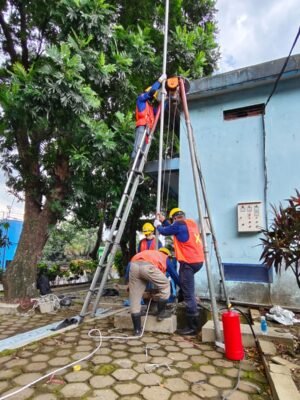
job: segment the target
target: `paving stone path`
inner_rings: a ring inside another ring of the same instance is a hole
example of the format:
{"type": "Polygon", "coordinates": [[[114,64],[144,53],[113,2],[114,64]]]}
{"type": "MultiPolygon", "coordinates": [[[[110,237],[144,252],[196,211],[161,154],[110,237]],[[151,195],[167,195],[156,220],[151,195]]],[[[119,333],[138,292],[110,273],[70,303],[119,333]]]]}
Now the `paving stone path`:
{"type": "MultiPolygon", "coordinates": [[[[201,343],[198,338],[188,339],[175,335],[145,333],[141,339],[126,340],[112,339],[103,341],[101,348],[88,360],[78,363],[81,367],[63,367],[90,354],[98,346],[99,338],[88,336],[89,331],[94,328],[101,330],[103,336],[119,335],[116,331],[110,331],[113,327],[111,318],[86,321],[74,329],[12,351],[0,352],[0,400],[8,394],[59,368],[64,369],[53,376],[42,380],[8,399],[17,400],[29,399],[40,400],[58,400],[62,399],[105,400],[178,400],[221,399],[235,387],[239,369],[239,363],[226,360],[223,354],[216,349],[214,345],[201,343]]],[[[268,385],[263,372],[252,360],[244,360],[241,364],[241,375],[239,387],[228,399],[233,400],[264,400],[271,399],[268,385]]],[[[2,338],[46,324],[65,319],[61,313],[53,315],[36,314],[30,317],[10,316],[0,316],[0,330],[2,338]]]]}

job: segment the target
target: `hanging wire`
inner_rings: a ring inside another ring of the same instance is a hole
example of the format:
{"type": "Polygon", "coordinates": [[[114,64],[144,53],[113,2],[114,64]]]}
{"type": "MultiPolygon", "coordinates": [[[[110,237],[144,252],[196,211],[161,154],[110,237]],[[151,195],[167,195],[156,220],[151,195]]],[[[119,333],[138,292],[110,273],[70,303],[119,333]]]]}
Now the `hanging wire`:
{"type": "Polygon", "coordinates": [[[168,209],[169,197],[171,181],[171,176],[172,172],[169,167],[168,173],[166,169],[167,165],[168,154],[168,150],[170,147],[170,159],[174,158],[173,157],[174,151],[175,127],[176,115],[178,111],[178,100],[176,100],[172,123],[172,133],[170,136],[171,114],[171,103],[169,100],[168,120],[167,137],[165,142],[165,146],[163,176],[162,193],[161,195],[162,199],[161,203],[162,205],[161,209],[167,211],[168,209]],[[166,196],[165,203],[163,198],[164,196],[164,192],[166,192],[165,198],[166,196]]]}
{"type": "MultiPolygon", "coordinates": [[[[175,106],[175,108],[173,118],[173,128],[172,133],[171,146],[170,159],[172,159],[173,158],[174,150],[175,129],[175,125],[176,115],[178,111],[178,101],[176,101],[175,106]]],[[[167,191],[166,206],[166,210],[168,209],[169,197],[170,188],[171,178],[172,171],[169,168],[168,177],[167,191]]]]}
{"type": "Polygon", "coordinates": [[[279,74],[278,75],[273,87],[273,88],[265,104],[265,108],[266,108],[277,87],[279,81],[287,65],[292,52],[295,46],[300,35],[300,25],[299,28],[295,38],[293,44],[287,57],[285,61],[279,74]]]}

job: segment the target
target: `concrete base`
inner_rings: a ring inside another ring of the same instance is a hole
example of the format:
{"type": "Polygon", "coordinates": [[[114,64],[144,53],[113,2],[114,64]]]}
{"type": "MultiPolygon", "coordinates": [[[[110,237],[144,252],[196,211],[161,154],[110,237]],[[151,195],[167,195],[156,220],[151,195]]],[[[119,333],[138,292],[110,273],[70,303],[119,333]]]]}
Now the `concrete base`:
{"type": "MultiPolygon", "coordinates": [[[[177,319],[175,315],[170,316],[172,317],[167,318],[162,321],[157,321],[156,316],[148,315],[145,328],[145,332],[147,331],[161,333],[174,333],[177,328],[177,319]]],[[[126,309],[125,311],[114,316],[114,324],[115,328],[121,329],[132,330],[133,328],[130,311],[126,309]]],[[[145,317],[142,317],[142,325],[143,327],[145,317]]]]}
{"type": "Polygon", "coordinates": [[[7,314],[18,314],[18,310],[19,304],[18,304],[0,303],[0,315],[7,314]]]}
{"type": "MultiPolygon", "coordinates": [[[[293,346],[293,336],[289,333],[285,333],[277,332],[278,328],[268,327],[268,334],[266,335],[262,334],[260,330],[260,325],[253,325],[253,329],[257,337],[262,338],[266,341],[279,341],[288,345],[293,346]]],[[[214,324],[212,320],[209,320],[202,328],[202,342],[214,342],[215,340],[214,324]]],[[[245,347],[250,347],[255,346],[255,342],[253,337],[252,332],[248,324],[241,324],[242,342],[245,347]]],[[[220,321],[220,329],[223,338],[223,327],[220,321]]]]}

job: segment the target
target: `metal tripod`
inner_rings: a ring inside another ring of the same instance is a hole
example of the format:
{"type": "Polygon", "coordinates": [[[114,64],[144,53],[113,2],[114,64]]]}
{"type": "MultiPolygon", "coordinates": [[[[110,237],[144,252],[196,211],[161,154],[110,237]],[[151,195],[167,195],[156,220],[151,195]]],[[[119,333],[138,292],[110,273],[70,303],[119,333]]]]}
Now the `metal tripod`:
{"type": "Polygon", "coordinates": [[[140,180],[142,179],[144,167],[151,144],[152,138],[161,112],[161,108],[159,105],[155,118],[154,125],[149,134],[148,143],[146,143],[147,129],[145,129],[141,142],[129,173],[128,179],[118,208],[110,230],[110,233],[103,252],[94,275],[91,285],[87,294],[81,311],[79,317],[79,322],[81,322],[85,316],[90,314],[95,316],[99,302],[117,251],[120,243],[133,202],[140,180]],[[100,284],[98,281],[104,267],[104,271],[100,284]],[[93,301],[93,306],[91,311],[89,311],[89,307],[92,302],[93,301]],[[97,296],[94,300],[92,298],[93,294],[97,296]]]}

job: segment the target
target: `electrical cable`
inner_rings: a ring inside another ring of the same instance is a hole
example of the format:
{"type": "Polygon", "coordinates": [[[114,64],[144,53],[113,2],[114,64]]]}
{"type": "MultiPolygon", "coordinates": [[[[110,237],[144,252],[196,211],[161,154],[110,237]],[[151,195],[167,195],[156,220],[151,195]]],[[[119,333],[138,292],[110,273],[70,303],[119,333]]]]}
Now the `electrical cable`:
{"type": "Polygon", "coordinates": [[[0,397],[0,400],[3,400],[15,395],[19,393],[33,385],[48,377],[50,377],[66,368],[76,365],[81,362],[89,358],[97,352],[100,348],[102,344],[102,335],[100,330],[98,329],[91,329],[88,333],[88,337],[93,337],[92,333],[94,332],[98,332],[99,334],[99,343],[98,345],[92,352],[85,356],[80,359],[68,364],[48,373],[41,377],[29,383],[17,390],[6,395],[0,397]]]}
{"type": "Polygon", "coordinates": [[[292,52],[295,46],[300,35],[300,25],[299,28],[295,38],[293,44],[287,57],[285,61],[279,74],[278,75],[273,87],[273,88],[265,104],[265,108],[266,108],[270,100],[275,92],[279,81],[285,69],[290,58],[292,52]]]}
{"type": "Polygon", "coordinates": [[[99,332],[99,344],[92,352],[76,361],[72,362],[46,374],[39,378],[29,383],[17,390],[1,397],[0,396],[0,400],[6,399],[19,393],[33,385],[48,377],[50,377],[63,370],[72,366],[79,364],[79,363],[88,359],[94,355],[98,351],[102,345],[103,340],[111,339],[126,340],[137,339],[142,337],[144,333],[146,323],[150,307],[152,299],[150,299],[147,310],[145,316],[144,322],[141,334],[137,336],[102,336],[100,329],[91,329],[88,333],[88,337],[96,337],[91,333],[95,332],[99,332]]]}

